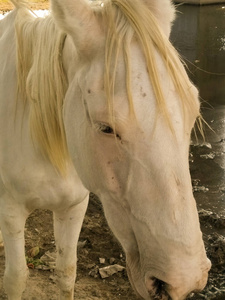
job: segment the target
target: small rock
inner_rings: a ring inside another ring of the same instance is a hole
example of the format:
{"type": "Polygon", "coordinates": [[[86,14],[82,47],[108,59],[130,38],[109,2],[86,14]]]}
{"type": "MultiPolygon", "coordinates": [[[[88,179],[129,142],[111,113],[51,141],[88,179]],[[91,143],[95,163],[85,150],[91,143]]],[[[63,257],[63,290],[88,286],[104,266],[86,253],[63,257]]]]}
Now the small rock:
{"type": "Polygon", "coordinates": [[[105,258],[99,258],[99,263],[101,264],[105,264],[105,258]]]}
{"type": "Polygon", "coordinates": [[[87,264],[87,269],[91,269],[95,267],[96,265],[93,263],[89,264],[87,264]]]}
{"type": "Polygon", "coordinates": [[[212,211],[204,210],[206,209],[201,209],[197,212],[199,213],[199,217],[202,218],[208,217],[214,213],[212,211]]]}
{"type": "Polygon", "coordinates": [[[77,248],[80,249],[84,248],[87,242],[87,240],[83,240],[85,241],[78,241],[77,248]]]}
{"type": "Polygon", "coordinates": [[[201,182],[200,179],[192,179],[192,185],[195,186],[199,186],[200,182],[201,182]]]}
{"type": "Polygon", "coordinates": [[[96,278],[98,277],[99,269],[98,265],[97,267],[96,265],[95,268],[91,270],[88,274],[89,274],[89,276],[96,278]]]}
{"type": "Polygon", "coordinates": [[[212,149],[212,145],[209,143],[205,142],[196,144],[192,142],[191,141],[191,145],[195,147],[202,147],[200,148],[205,147],[209,149],[212,149]]]}
{"type": "Polygon", "coordinates": [[[209,190],[209,189],[203,186],[193,186],[193,192],[208,192],[209,190]]]}
{"type": "Polygon", "coordinates": [[[210,154],[206,154],[200,155],[200,157],[205,159],[209,159],[213,160],[215,158],[215,154],[213,153],[208,153],[210,154]]]}
{"type": "Polygon", "coordinates": [[[110,266],[111,265],[113,265],[115,263],[116,259],[112,257],[109,259],[110,266]]]}
{"type": "Polygon", "coordinates": [[[102,268],[99,269],[99,272],[102,279],[109,277],[118,272],[120,272],[124,270],[126,268],[120,265],[116,264],[114,265],[113,265],[102,268]]]}

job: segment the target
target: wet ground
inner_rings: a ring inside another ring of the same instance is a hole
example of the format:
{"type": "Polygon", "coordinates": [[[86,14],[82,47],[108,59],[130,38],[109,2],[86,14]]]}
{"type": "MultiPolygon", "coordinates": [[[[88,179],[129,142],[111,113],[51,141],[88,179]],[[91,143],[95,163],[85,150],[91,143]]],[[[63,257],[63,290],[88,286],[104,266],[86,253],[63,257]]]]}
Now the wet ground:
{"type": "MultiPolygon", "coordinates": [[[[214,188],[221,188],[225,185],[224,178],[225,158],[224,154],[225,148],[224,137],[225,139],[225,76],[225,3],[218,5],[197,6],[185,5],[177,5],[178,12],[171,36],[171,40],[183,58],[187,65],[189,75],[192,80],[199,89],[202,106],[202,113],[204,118],[212,129],[205,127],[205,142],[209,143],[213,149],[208,148],[209,154],[212,153],[211,157],[201,155],[200,159],[204,161],[201,173],[201,178],[206,185],[210,185],[210,190],[214,188]]],[[[209,199],[199,200],[199,204],[204,208],[212,208],[221,213],[225,212],[225,202],[223,196],[219,197],[216,196],[209,199]]],[[[192,167],[197,173],[198,164],[202,161],[196,161],[192,167]]],[[[198,153],[200,148],[192,146],[192,151],[198,153]]],[[[199,143],[203,142],[200,137],[199,143]]]]}
{"type": "Polygon", "coordinates": [[[171,39],[173,43],[185,61],[187,65],[189,75],[192,80],[199,89],[202,105],[202,115],[211,128],[205,127],[205,141],[199,136],[198,141],[193,135],[190,151],[190,167],[194,193],[198,206],[201,225],[208,255],[213,264],[211,270],[208,284],[204,292],[192,296],[191,299],[215,299],[220,300],[225,299],[225,179],[225,87],[225,3],[218,5],[197,6],[185,5],[180,5],[176,8],[179,11],[178,16],[173,28],[171,39]]]}
{"type": "Polygon", "coordinates": [[[194,184],[206,186],[209,190],[202,199],[197,195],[198,205],[205,209],[213,209],[215,212],[225,214],[225,197],[223,192],[225,185],[224,179],[225,161],[225,3],[218,5],[197,6],[185,5],[179,5],[177,8],[178,12],[171,36],[171,40],[183,58],[187,65],[189,75],[192,80],[199,89],[202,106],[202,115],[212,129],[205,127],[205,142],[209,144],[201,148],[195,144],[201,144],[203,141],[200,137],[197,143],[193,136],[193,144],[191,148],[192,155],[195,156],[191,160],[191,166],[192,176],[195,181],[194,184]],[[207,198],[208,193],[213,193],[207,198]],[[207,155],[203,156],[205,151],[207,155]]]}
{"type": "MultiPolygon", "coordinates": [[[[198,300],[209,299],[225,300],[225,182],[224,178],[225,166],[225,4],[198,7],[185,5],[178,7],[178,17],[174,25],[171,39],[187,63],[190,76],[199,89],[202,103],[202,114],[212,129],[205,127],[205,141],[199,136],[197,141],[193,135],[190,151],[190,167],[192,178],[194,194],[197,202],[204,239],[208,255],[213,264],[208,283],[204,291],[195,295],[191,295],[190,299],[198,300]]],[[[115,263],[125,266],[124,254],[116,241],[112,236],[104,218],[101,206],[98,200],[92,195],[89,207],[81,233],[78,267],[78,275],[76,287],[76,299],[95,299],[102,300],[112,299],[137,300],[130,286],[127,278],[126,271],[121,272],[103,280],[99,274],[99,268],[109,265],[113,258],[115,263]],[[99,258],[105,258],[105,263],[100,262],[99,258]]],[[[37,258],[49,251],[54,252],[55,248],[52,227],[52,216],[50,212],[35,211],[26,224],[26,248],[28,256],[30,249],[38,246],[40,250],[37,258]]],[[[46,271],[31,269],[30,276],[27,289],[24,295],[23,300],[57,300],[57,287],[54,281],[54,270],[50,268],[46,271]]],[[[4,267],[4,255],[0,257],[0,279],[2,278],[4,267]]],[[[6,298],[0,280],[0,300],[6,300],[6,298]]],[[[32,261],[30,268],[36,261],[36,257],[32,261]]]]}
{"type": "Polygon", "coordinates": [[[204,107],[208,108],[209,106],[205,102],[209,103],[213,106],[221,105],[225,105],[225,0],[224,4],[216,5],[197,6],[187,5],[177,5],[177,18],[174,24],[171,36],[171,40],[187,64],[190,71],[189,74],[192,80],[197,86],[199,88],[204,107]]]}

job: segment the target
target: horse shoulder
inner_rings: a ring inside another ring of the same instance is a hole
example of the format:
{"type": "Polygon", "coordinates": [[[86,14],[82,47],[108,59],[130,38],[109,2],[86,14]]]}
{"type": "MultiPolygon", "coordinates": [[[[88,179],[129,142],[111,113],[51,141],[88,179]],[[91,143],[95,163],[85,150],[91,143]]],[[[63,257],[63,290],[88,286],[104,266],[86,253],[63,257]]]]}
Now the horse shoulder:
{"type": "Polygon", "coordinates": [[[66,177],[62,177],[49,162],[40,157],[32,161],[24,159],[24,163],[16,163],[14,160],[15,166],[12,168],[9,163],[9,168],[2,168],[1,173],[0,189],[1,187],[1,180],[3,189],[5,192],[9,192],[16,202],[22,203],[31,211],[35,209],[45,209],[56,210],[67,209],[67,208],[77,204],[84,200],[89,192],[85,189],[72,165],[66,177]]]}

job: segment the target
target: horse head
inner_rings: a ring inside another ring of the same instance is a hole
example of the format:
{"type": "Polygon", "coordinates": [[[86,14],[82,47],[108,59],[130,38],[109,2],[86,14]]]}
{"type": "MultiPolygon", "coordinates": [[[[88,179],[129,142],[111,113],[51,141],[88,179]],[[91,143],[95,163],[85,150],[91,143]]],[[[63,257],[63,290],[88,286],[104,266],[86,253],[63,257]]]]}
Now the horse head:
{"type": "Polygon", "coordinates": [[[113,232],[121,244],[126,254],[129,279],[135,291],[144,299],[183,299],[191,292],[203,289],[206,283],[210,263],[207,259],[200,229],[196,205],[193,195],[188,160],[190,135],[196,119],[199,115],[198,92],[189,80],[176,52],[168,40],[174,13],[173,6],[169,0],[125,0],[97,1],[91,5],[83,0],[52,0],[52,10],[56,23],[67,35],[63,55],[64,66],[68,80],[68,88],[64,101],[64,110],[63,114],[68,150],[77,171],[85,187],[98,195],[102,202],[107,220],[113,232]]]}

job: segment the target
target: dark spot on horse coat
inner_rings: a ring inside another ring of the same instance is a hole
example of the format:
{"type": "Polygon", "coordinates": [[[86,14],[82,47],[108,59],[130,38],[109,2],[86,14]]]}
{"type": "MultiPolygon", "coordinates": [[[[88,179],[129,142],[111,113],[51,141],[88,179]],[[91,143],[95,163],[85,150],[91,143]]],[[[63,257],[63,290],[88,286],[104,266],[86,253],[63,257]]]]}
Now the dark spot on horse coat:
{"type": "Polygon", "coordinates": [[[143,91],[143,87],[141,85],[140,89],[140,93],[143,98],[145,98],[146,97],[146,93],[143,91]]]}
{"type": "Polygon", "coordinates": [[[63,256],[64,250],[65,249],[59,248],[58,247],[58,252],[60,256],[63,256]]]}

